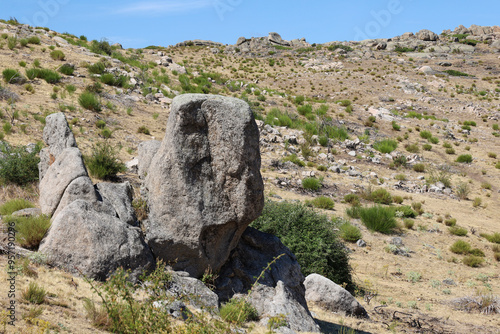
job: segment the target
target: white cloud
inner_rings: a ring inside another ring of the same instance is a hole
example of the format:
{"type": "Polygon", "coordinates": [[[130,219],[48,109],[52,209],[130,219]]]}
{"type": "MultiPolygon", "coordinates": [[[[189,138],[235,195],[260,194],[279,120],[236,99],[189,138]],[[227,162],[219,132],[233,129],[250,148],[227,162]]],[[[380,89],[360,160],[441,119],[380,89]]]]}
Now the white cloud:
{"type": "Polygon", "coordinates": [[[212,0],[190,0],[186,1],[178,0],[171,1],[158,1],[138,2],[127,5],[119,9],[115,12],[122,14],[151,14],[188,12],[194,10],[206,8],[212,5],[212,0]]]}

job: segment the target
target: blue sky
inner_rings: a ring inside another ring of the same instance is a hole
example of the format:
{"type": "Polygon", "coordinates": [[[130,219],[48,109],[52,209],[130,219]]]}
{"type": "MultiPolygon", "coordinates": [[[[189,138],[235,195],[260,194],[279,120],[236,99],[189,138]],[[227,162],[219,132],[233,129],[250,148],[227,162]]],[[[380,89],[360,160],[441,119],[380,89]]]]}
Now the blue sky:
{"type": "Polygon", "coordinates": [[[287,40],[304,37],[311,43],[322,43],[330,41],[358,40],[368,38],[388,38],[410,31],[415,32],[421,29],[429,29],[439,34],[444,29],[452,29],[461,24],[468,27],[472,24],[483,25],[500,25],[500,0],[478,1],[394,0],[352,0],[348,1],[320,0],[269,0],[176,0],[156,1],[116,0],[106,1],[88,0],[84,1],[68,0],[0,0],[0,18],[7,19],[12,16],[24,23],[49,27],[59,32],[68,32],[78,36],[85,35],[90,39],[106,39],[113,43],[121,43],[125,48],[132,47],[136,48],[151,45],[166,46],[190,39],[206,39],[233,45],[240,36],[251,37],[265,36],[271,31],[280,33],[287,40]]]}

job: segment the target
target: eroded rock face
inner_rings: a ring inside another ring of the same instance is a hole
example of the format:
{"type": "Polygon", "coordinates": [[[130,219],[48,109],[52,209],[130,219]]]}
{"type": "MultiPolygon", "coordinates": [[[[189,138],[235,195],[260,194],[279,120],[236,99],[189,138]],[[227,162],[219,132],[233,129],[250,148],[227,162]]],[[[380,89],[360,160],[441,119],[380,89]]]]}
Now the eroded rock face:
{"type": "Polygon", "coordinates": [[[154,259],[151,252],[141,237],[140,230],[125,223],[105,212],[100,212],[98,202],[92,203],[82,200],[76,200],[67,206],[55,217],[50,228],[39,249],[41,253],[47,254],[49,261],[76,274],[80,272],[93,279],[104,280],[119,267],[131,270],[130,278],[135,281],[145,271],[154,268],[154,259]]]}
{"type": "Polygon", "coordinates": [[[195,94],[187,94],[176,97],[173,101],[165,138],[154,157],[148,170],[144,185],[147,192],[150,213],[146,228],[146,240],[158,258],[174,263],[174,269],[188,271],[192,276],[200,277],[208,267],[218,270],[226,260],[248,224],[260,215],[263,207],[263,183],[260,172],[259,132],[248,104],[238,99],[219,96],[195,94]]]}

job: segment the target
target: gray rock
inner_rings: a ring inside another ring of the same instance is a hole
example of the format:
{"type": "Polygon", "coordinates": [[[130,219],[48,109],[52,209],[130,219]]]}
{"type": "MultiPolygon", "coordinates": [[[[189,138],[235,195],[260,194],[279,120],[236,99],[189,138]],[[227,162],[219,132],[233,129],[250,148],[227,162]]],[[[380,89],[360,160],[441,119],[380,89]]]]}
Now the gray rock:
{"type": "Polygon", "coordinates": [[[109,183],[105,182],[96,184],[96,188],[103,199],[109,201],[111,205],[116,212],[120,220],[125,223],[131,225],[136,225],[137,221],[134,209],[132,205],[133,195],[133,189],[130,183],[128,181],[123,183],[109,183]]]}
{"type": "Polygon", "coordinates": [[[138,158],[133,158],[133,159],[125,163],[126,169],[127,167],[128,172],[136,174],[138,174],[138,168],[139,162],[138,158]]]}
{"type": "Polygon", "coordinates": [[[79,177],[88,176],[80,150],[75,147],[64,149],[48,169],[39,186],[40,192],[40,207],[43,214],[53,215],[58,206],[61,199],[68,186],[79,177]]]}
{"type": "Polygon", "coordinates": [[[27,217],[31,217],[38,216],[42,214],[41,210],[38,208],[28,208],[20,210],[19,210],[12,213],[12,216],[27,217]]]}
{"type": "Polygon", "coordinates": [[[429,30],[425,29],[423,29],[416,33],[416,37],[421,40],[426,41],[437,41],[439,38],[439,36],[435,33],[429,30]]]}
{"type": "Polygon", "coordinates": [[[131,270],[130,278],[135,281],[143,272],[154,268],[154,259],[152,253],[141,238],[140,230],[121,222],[118,218],[96,211],[94,204],[81,200],[77,200],[68,205],[55,217],[50,228],[40,246],[39,251],[47,255],[50,262],[73,273],[80,272],[90,278],[100,280],[105,280],[119,267],[131,270]]]}
{"type": "Polygon", "coordinates": [[[190,304],[198,309],[202,309],[211,313],[215,313],[218,311],[219,299],[216,293],[209,289],[204,283],[197,279],[181,275],[174,272],[172,275],[172,281],[170,282],[167,294],[171,296],[177,297],[181,295],[186,297],[190,304]]]}
{"type": "Polygon", "coordinates": [[[75,138],[68,124],[64,113],[55,113],[46,117],[46,124],[43,131],[43,140],[48,146],[48,148],[44,148],[40,153],[41,160],[39,166],[39,179],[42,180],[49,166],[54,162],[64,149],[72,147],[77,147],[75,138]]]}
{"type": "Polygon", "coordinates": [[[174,269],[188,271],[193,277],[200,277],[207,268],[217,271],[227,259],[231,250],[235,248],[241,235],[250,222],[259,216],[263,207],[263,183],[260,171],[259,132],[248,104],[238,99],[212,95],[192,94],[184,94],[176,97],[173,101],[167,127],[166,135],[148,170],[144,185],[147,192],[150,211],[149,219],[146,225],[146,240],[157,257],[166,261],[175,262],[174,269]]]}
{"type": "Polygon", "coordinates": [[[153,307],[161,309],[168,313],[171,316],[178,319],[186,320],[193,317],[193,315],[182,301],[177,300],[171,301],[166,300],[164,301],[157,301],[153,302],[153,307]]]}
{"type": "Polygon", "coordinates": [[[399,237],[394,237],[389,240],[390,244],[392,244],[398,246],[398,247],[403,246],[403,242],[401,238],[399,237]]]}
{"type": "Polygon", "coordinates": [[[358,247],[366,247],[366,245],[367,245],[365,241],[361,239],[359,239],[356,243],[358,247]]]}
{"type": "Polygon", "coordinates": [[[64,191],[63,195],[59,202],[55,211],[52,216],[54,217],[67,206],[76,200],[80,199],[85,200],[89,202],[95,202],[98,198],[92,182],[89,177],[85,175],[86,176],[81,176],[73,180],[67,187],[64,191]]]}
{"type": "Polygon", "coordinates": [[[272,44],[280,45],[285,46],[290,46],[290,43],[287,41],[283,40],[281,36],[278,33],[274,32],[270,32],[268,37],[268,41],[272,44]]]}
{"type": "Polygon", "coordinates": [[[490,45],[493,48],[497,50],[500,50],[500,39],[495,41],[490,45]]]}
{"type": "Polygon", "coordinates": [[[154,140],[150,141],[145,141],[140,143],[138,147],[138,174],[140,178],[145,178],[146,175],[152,160],[155,155],[160,147],[161,141],[154,140]]]}
{"type": "Polygon", "coordinates": [[[312,274],[307,276],[304,282],[306,290],[305,296],[308,303],[313,303],[327,310],[335,312],[339,312],[358,317],[367,317],[367,312],[351,294],[346,290],[327,278],[317,274],[312,274]]]}
{"type": "Polygon", "coordinates": [[[244,232],[237,247],[232,252],[229,259],[219,272],[219,278],[216,282],[216,291],[221,301],[226,301],[236,294],[246,294],[252,287],[264,268],[275,259],[282,254],[262,276],[250,295],[249,301],[257,310],[260,316],[264,317],[264,321],[270,317],[281,313],[285,314],[290,328],[294,330],[317,332],[316,326],[308,310],[304,295],[303,276],[295,256],[273,235],[261,232],[249,226],[244,232]]]}

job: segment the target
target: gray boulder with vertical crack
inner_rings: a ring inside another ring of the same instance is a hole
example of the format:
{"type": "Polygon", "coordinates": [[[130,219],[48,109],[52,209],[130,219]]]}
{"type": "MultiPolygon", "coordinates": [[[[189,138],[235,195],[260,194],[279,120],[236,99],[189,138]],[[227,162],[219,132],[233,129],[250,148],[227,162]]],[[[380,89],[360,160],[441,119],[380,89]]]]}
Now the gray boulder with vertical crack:
{"type": "Polygon", "coordinates": [[[148,202],[150,213],[146,228],[146,239],[156,257],[172,263],[175,270],[183,270],[195,277],[200,277],[208,267],[216,271],[223,265],[245,229],[261,213],[263,206],[263,183],[260,171],[259,132],[251,111],[247,103],[238,99],[220,96],[196,94],[187,94],[176,97],[173,101],[165,136],[148,170],[144,185],[148,195],[148,202]]]}
{"type": "Polygon", "coordinates": [[[143,179],[146,175],[152,160],[155,155],[158,151],[161,145],[161,141],[155,140],[145,141],[140,143],[138,147],[138,173],[139,177],[143,179]]]}
{"type": "Polygon", "coordinates": [[[136,225],[137,221],[134,209],[132,205],[133,195],[133,189],[129,181],[122,183],[112,183],[104,182],[96,184],[96,187],[104,202],[108,201],[113,208],[116,212],[119,219],[123,222],[130,225],[136,225]]]}
{"type": "Polygon", "coordinates": [[[104,212],[100,212],[99,202],[90,203],[83,200],[76,200],[67,206],[55,217],[50,228],[40,246],[39,251],[47,255],[50,262],[73,273],[80,272],[92,279],[105,280],[119,267],[131,270],[130,278],[135,282],[143,272],[154,268],[154,258],[148,247],[142,239],[140,230],[122,222],[117,218],[104,212]]]}

